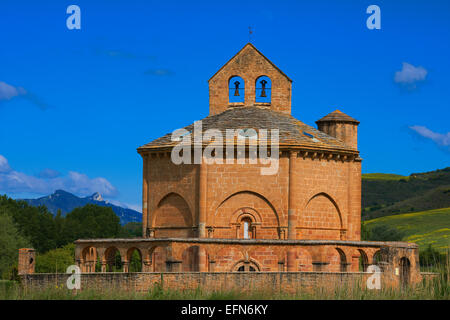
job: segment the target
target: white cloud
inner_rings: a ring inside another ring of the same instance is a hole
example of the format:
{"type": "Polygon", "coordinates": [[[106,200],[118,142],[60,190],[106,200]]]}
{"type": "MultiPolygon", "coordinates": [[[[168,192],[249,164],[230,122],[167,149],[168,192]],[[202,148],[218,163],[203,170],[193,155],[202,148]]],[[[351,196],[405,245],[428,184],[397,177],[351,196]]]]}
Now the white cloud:
{"type": "Polygon", "coordinates": [[[438,133],[434,132],[427,128],[423,126],[413,125],[415,126],[409,126],[410,130],[411,129],[421,136],[430,139],[440,146],[450,146],[450,131],[445,134],[438,133]]]}
{"type": "Polygon", "coordinates": [[[16,87],[1,81],[0,82],[0,102],[4,101],[8,101],[12,99],[17,97],[21,97],[27,100],[42,109],[45,109],[49,106],[37,96],[21,87],[16,87]]]}
{"type": "Polygon", "coordinates": [[[38,176],[41,178],[55,178],[61,175],[58,171],[48,168],[46,168],[40,172],[38,176]]]}
{"type": "Polygon", "coordinates": [[[396,72],[394,77],[394,81],[397,83],[414,87],[417,82],[424,81],[427,75],[428,71],[424,68],[421,66],[416,67],[406,62],[403,62],[402,70],[396,72]]]}
{"type": "MultiPolygon", "coordinates": [[[[42,195],[53,193],[55,190],[60,189],[82,196],[87,196],[92,194],[98,192],[106,196],[113,197],[117,195],[117,190],[107,179],[100,177],[94,178],[90,178],[86,175],[78,172],[70,171],[67,176],[56,175],[44,176],[40,175],[36,177],[12,169],[9,165],[7,160],[4,156],[0,155],[0,192],[13,193],[32,193],[42,195]]],[[[57,172],[52,170],[52,173],[57,172]]]]}
{"type": "Polygon", "coordinates": [[[23,88],[19,87],[15,87],[4,82],[0,81],[0,101],[5,100],[10,100],[15,97],[26,94],[26,92],[23,88]]]}
{"type": "Polygon", "coordinates": [[[12,171],[10,167],[7,159],[1,155],[0,156],[0,173],[12,171]]]}

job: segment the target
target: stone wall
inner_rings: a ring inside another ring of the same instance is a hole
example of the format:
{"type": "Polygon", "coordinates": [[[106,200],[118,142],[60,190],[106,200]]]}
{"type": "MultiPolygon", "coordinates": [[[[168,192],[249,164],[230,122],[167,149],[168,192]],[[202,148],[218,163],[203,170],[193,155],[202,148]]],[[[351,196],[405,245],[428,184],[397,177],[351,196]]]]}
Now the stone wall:
{"type": "MultiPolygon", "coordinates": [[[[165,289],[181,290],[202,288],[201,289],[207,291],[236,290],[241,291],[272,290],[290,293],[294,293],[300,289],[305,289],[315,287],[347,286],[352,287],[356,285],[366,286],[366,280],[372,274],[359,272],[332,273],[324,272],[296,272],[292,273],[278,272],[220,272],[214,273],[192,272],[175,273],[95,273],[81,274],[81,289],[125,290],[145,292],[157,285],[165,289]]],[[[22,283],[26,289],[37,289],[42,290],[48,288],[65,287],[69,274],[31,274],[21,276],[22,283]]],[[[382,286],[390,285],[389,281],[382,276],[382,286]]]]}

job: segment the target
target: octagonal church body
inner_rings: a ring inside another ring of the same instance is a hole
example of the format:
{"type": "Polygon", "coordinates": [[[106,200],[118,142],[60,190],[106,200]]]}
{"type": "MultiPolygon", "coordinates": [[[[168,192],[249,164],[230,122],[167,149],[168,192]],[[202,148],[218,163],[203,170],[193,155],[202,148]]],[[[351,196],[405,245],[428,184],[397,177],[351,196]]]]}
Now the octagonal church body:
{"type": "MultiPolygon", "coordinates": [[[[269,152],[279,152],[278,170],[273,174],[261,175],[261,169],[269,167],[267,163],[226,163],[190,163],[175,164],[171,157],[172,151],[179,143],[168,134],[137,149],[143,160],[143,238],[130,240],[120,239],[77,240],[77,259],[84,272],[89,272],[100,256],[103,271],[107,271],[109,261],[114,260],[111,250],[119,250],[126,272],[133,249],[138,249],[143,261],[142,271],[156,272],[167,271],[328,271],[358,271],[361,264],[365,267],[384,254],[384,261],[394,267],[400,265],[402,257],[407,259],[408,268],[418,271],[417,247],[413,244],[391,244],[360,241],[361,231],[361,160],[357,146],[358,121],[337,110],[316,121],[317,129],[298,120],[291,115],[291,100],[292,80],[251,44],[247,44],[209,80],[209,116],[202,120],[202,132],[212,129],[220,130],[225,138],[227,129],[242,130],[254,129],[258,133],[261,129],[279,130],[279,149],[273,149],[268,142],[269,152]]],[[[185,131],[192,134],[195,129],[192,123],[185,131]]],[[[248,145],[244,155],[249,158],[248,145]]],[[[203,142],[203,149],[210,142],[203,142]]],[[[232,143],[237,141],[233,136],[232,143]]]]}
{"type": "MultiPolygon", "coordinates": [[[[246,151],[246,163],[218,164],[174,164],[168,151],[179,142],[171,141],[171,133],[137,149],[144,159],[143,226],[145,235],[149,237],[197,237],[239,239],[301,239],[360,240],[361,161],[356,145],[357,121],[337,110],[317,122],[321,131],[303,123],[291,116],[291,80],[252,45],[248,44],[228,62],[209,80],[210,102],[210,115],[201,121],[203,132],[209,129],[218,129],[226,136],[226,129],[243,130],[254,129],[257,133],[262,129],[267,129],[268,137],[273,129],[279,130],[279,158],[278,169],[275,174],[261,175],[261,169],[269,165],[258,163],[251,165],[246,151]],[[266,102],[256,102],[262,76],[272,85],[266,87],[266,102]],[[241,78],[238,89],[243,102],[229,102],[236,94],[235,78],[241,78]]],[[[187,132],[193,132],[193,125],[186,127],[187,132]]]]}

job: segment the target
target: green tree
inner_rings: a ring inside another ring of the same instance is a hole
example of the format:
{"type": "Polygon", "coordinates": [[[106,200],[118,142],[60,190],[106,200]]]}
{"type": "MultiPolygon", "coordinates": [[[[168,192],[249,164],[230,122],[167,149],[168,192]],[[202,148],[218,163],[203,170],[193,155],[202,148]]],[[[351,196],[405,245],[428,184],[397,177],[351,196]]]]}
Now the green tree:
{"type": "Polygon", "coordinates": [[[51,250],[47,252],[36,256],[36,262],[35,269],[37,273],[65,273],[68,266],[75,264],[75,245],[72,243],[70,243],[61,248],[51,250]]]}
{"type": "Polygon", "coordinates": [[[142,222],[130,222],[122,226],[122,230],[121,237],[127,238],[131,238],[142,237],[142,222]]]}
{"type": "Polygon", "coordinates": [[[20,233],[12,218],[4,208],[0,208],[0,278],[9,278],[11,274],[13,266],[17,265],[18,257],[18,248],[29,247],[29,241],[24,237],[20,233]]]}
{"type": "Polygon", "coordinates": [[[120,219],[119,218],[110,207],[103,207],[91,204],[88,204],[83,207],[77,208],[68,214],[66,215],[61,234],[62,239],[60,240],[64,243],[69,243],[79,239],[102,238],[116,238],[120,235],[121,231],[120,219]]]}
{"type": "Polygon", "coordinates": [[[0,208],[7,211],[12,218],[20,233],[30,241],[34,249],[38,252],[44,252],[57,247],[57,234],[55,226],[55,222],[52,214],[48,212],[47,208],[42,206],[38,207],[33,207],[29,205],[24,201],[16,201],[5,196],[0,196],[0,208]]]}

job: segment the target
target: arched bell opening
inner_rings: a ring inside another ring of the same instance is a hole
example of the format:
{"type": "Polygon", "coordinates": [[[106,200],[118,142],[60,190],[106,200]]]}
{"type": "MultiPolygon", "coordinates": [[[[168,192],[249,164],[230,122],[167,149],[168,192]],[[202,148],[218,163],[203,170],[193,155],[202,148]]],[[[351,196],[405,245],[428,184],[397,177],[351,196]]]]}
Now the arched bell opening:
{"type": "Polygon", "coordinates": [[[261,76],[256,79],[255,88],[255,102],[258,103],[271,103],[272,87],[272,83],[270,78],[266,76],[261,76]]]}
{"type": "Polygon", "coordinates": [[[228,85],[229,91],[229,103],[244,103],[245,101],[245,83],[243,79],[238,76],[234,76],[229,79],[228,85]]]}

